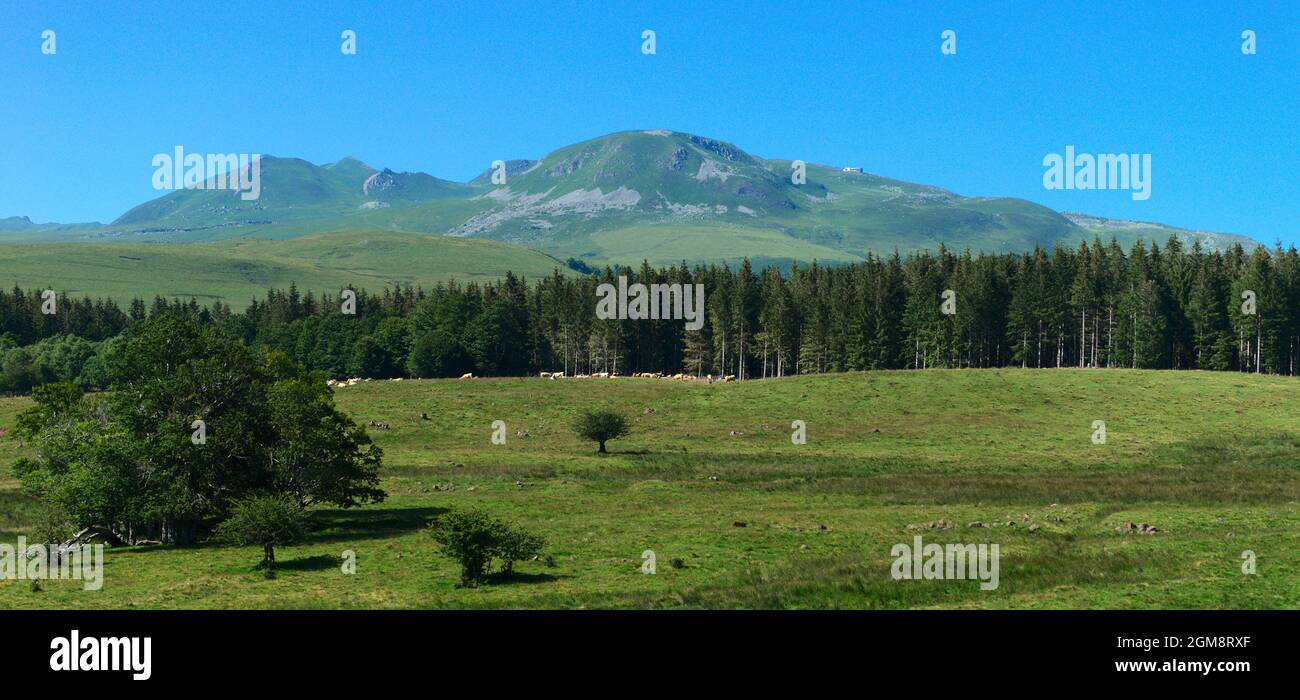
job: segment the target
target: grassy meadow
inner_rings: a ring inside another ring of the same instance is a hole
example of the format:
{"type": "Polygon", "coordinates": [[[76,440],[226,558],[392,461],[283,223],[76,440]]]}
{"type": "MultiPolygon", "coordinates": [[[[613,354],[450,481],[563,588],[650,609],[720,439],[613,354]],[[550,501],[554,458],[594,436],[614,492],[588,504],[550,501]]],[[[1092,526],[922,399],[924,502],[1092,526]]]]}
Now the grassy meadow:
{"type": "Polygon", "coordinates": [[[211,243],[0,243],[0,276],[23,289],[53,289],[73,297],[111,298],[124,307],[136,296],[151,301],[154,296],[196,298],[204,307],[217,299],[240,311],[254,298],[265,298],[267,288],[287,289],[294,282],[300,290],[334,294],[348,285],[376,292],[399,285],[424,286],[455,279],[459,283],[496,281],[508,270],[533,280],[566,269],[563,262],[528,249],[494,241],[378,230],[356,229],[303,236],[287,240],[235,239],[211,243]]]}
{"type": "MultiPolygon", "coordinates": [[[[0,581],[0,608],[663,608],[1300,608],[1300,379],[1224,373],[1105,370],[931,370],[823,375],[722,384],[645,379],[499,379],[369,382],[336,390],[336,401],[359,422],[383,421],[392,427],[370,431],[385,453],[386,502],[356,510],[317,509],[310,539],[278,550],[279,578],[266,581],[256,569],[260,551],[216,545],[109,549],[102,591],[83,591],[79,582],[47,581],[38,593],[24,581],[0,581]],[[548,560],[518,563],[516,577],[473,589],[456,588],[458,566],[439,552],[424,526],[448,507],[472,504],[546,536],[548,560]],[[927,543],[998,543],[1001,550],[1000,586],[983,592],[976,581],[893,581],[890,548],[920,533],[927,543]],[[599,456],[567,427],[579,410],[593,406],[620,410],[632,420],[633,435],[610,443],[611,455],[599,456]],[[1122,534],[1115,528],[1127,522],[1152,524],[1156,534],[1122,534]],[[807,444],[791,444],[791,421],[806,421],[807,444]],[[356,574],[343,574],[338,559],[346,549],[356,553],[356,574]],[[1257,575],[1242,575],[1242,551],[1257,553],[1257,575]],[[494,420],[507,423],[506,445],[489,442],[494,420]],[[654,550],[658,573],[641,574],[642,551],[654,550]],[[908,530],[941,518],[957,523],[954,529],[908,530]],[[1096,420],[1106,423],[1106,444],[1091,441],[1096,420]]],[[[33,510],[7,469],[25,448],[11,433],[14,417],[30,400],[1,398],[0,541],[11,543],[30,526],[33,510]]]]}

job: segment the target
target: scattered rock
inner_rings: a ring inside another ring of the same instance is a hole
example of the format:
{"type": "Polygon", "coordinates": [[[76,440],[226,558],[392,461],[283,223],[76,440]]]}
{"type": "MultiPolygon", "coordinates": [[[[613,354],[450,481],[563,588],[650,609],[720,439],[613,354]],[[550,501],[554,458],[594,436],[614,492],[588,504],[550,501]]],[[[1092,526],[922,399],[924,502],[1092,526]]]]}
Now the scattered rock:
{"type": "Polygon", "coordinates": [[[955,527],[954,523],[946,519],[942,519],[922,524],[907,525],[907,529],[951,529],[955,527]]]}
{"type": "Polygon", "coordinates": [[[1032,523],[1028,526],[1028,530],[1031,532],[1038,530],[1041,527],[1036,523],[1032,523]]]}
{"type": "Polygon", "coordinates": [[[1131,522],[1128,522],[1116,528],[1116,531],[1122,534],[1136,533],[1149,535],[1160,531],[1157,528],[1147,523],[1136,524],[1131,522]]]}
{"type": "Polygon", "coordinates": [[[733,521],[733,527],[743,528],[747,526],[747,522],[743,521],[733,521]]]}
{"type": "Polygon", "coordinates": [[[652,408],[648,408],[644,409],[643,413],[647,415],[654,414],[656,413],[656,409],[652,408]]]}
{"type": "Polygon", "coordinates": [[[881,430],[878,428],[873,428],[871,432],[874,433],[881,433],[881,430]]]}
{"type": "Polygon", "coordinates": [[[981,522],[977,521],[969,522],[967,528],[982,528],[985,526],[981,522]]]}

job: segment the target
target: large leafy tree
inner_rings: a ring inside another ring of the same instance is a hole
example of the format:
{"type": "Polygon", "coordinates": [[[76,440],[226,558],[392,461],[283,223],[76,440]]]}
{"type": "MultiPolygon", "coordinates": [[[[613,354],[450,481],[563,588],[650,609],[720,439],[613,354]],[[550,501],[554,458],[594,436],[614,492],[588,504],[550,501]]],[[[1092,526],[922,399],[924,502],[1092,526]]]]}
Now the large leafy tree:
{"type": "Polygon", "coordinates": [[[145,538],[182,543],[195,541],[200,526],[225,515],[233,501],[253,492],[285,493],[299,504],[332,503],[345,507],[384,498],[376,483],[381,453],[352,421],[336,411],[322,377],[306,372],[277,352],[255,351],[212,326],[203,326],[193,317],[165,314],[131,327],[120,348],[106,364],[111,386],[105,394],[86,396],[70,385],[50,385],[34,393],[35,406],[21,415],[17,429],[36,446],[36,457],[19,461],[16,469],[25,486],[69,513],[79,526],[100,525],[115,529],[128,541],[145,538]]]}

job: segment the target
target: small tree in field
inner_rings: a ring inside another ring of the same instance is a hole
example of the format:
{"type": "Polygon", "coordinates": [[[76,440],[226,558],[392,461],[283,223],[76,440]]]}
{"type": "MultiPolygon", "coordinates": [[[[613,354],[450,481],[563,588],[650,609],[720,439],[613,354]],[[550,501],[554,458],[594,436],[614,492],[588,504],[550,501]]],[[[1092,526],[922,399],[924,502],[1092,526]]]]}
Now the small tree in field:
{"type": "Polygon", "coordinates": [[[611,411],[584,411],[573,424],[573,430],[579,437],[598,442],[598,453],[607,453],[606,446],[607,441],[628,435],[630,431],[627,421],[621,414],[611,411]]]}
{"type": "Polygon", "coordinates": [[[253,496],[237,502],[233,505],[230,517],[218,526],[215,533],[218,539],[241,546],[260,545],[264,551],[264,558],[259,566],[265,567],[267,578],[274,578],[275,560],[274,546],[287,545],[301,540],[307,534],[306,516],[290,495],[273,496],[253,496]]]}

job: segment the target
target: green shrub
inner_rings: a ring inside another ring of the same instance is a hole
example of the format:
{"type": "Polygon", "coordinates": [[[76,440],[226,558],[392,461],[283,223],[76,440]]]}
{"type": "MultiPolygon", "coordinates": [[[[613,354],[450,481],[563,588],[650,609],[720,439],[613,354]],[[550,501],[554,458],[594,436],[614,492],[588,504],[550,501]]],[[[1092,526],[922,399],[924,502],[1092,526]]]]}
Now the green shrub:
{"type": "Polygon", "coordinates": [[[502,560],[502,571],[507,575],[513,574],[513,562],[520,560],[526,560],[539,555],[540,551],[545,545],[544,537],[530,533],[515,525],[505,523],[501,523],[495,555],[502,560]]]}
{"type": "Polygon", "coordinates": [[[292,544],[304,538],[307,530],[306,515],[290,495],[272,496],[254,496],[238,501],[233,505],[230,517],[219,525],[214,532],[217,539],[241,546],[259,545],[263,547],[264,560],[258,565],[265,568],[268,579],[274,576],[275,561],[274,546],[292,544]]]}
{"type": "Polygon", "coordinates": [[[430,528],[432,536],[446,555],[456,560],[461,565],[460,587],[473,587],[484,581],[490,572],[492,561],[496,557],[502,561],[502,572],[507,575],[512,574],[514,561],[535,557],[546,543],[541,536],[534,535],[513,524],[492,517],[479,509],[453,509],[442,515],[430,528]]]}

